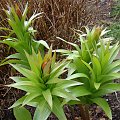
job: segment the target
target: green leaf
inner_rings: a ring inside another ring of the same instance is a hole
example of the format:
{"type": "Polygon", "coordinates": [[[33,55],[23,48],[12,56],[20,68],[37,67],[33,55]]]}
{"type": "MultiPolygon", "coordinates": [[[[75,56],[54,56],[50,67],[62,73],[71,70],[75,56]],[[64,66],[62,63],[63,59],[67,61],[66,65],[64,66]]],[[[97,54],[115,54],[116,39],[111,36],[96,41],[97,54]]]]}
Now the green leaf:
{"type": "Polygon", "coordinates": [[[58,96],[62,98],[67,98],[71,100],[76,100],[80,101],[78,99],[69,92],[65,90],[54,88],[52,92],[53,95],[58,96]]]}
{"type": "Polygon", "coordinates": [[[38,51],[38,64],[41,69],[41,66],[43,62],[43,61],[40,51],[38,51]]]}
{"type": "Polygon", "coordinates": [[[28,9],[28,1],[25,6],[25,8],[22,15],[22,21],[25,21],[26,16],[28,9]]]}
{"type": "Polygon", "coordinates": [[[21,81],[23,82],[12,83],[14,84],[7,85],[5,86],[12,87],[23,90],[27,92],[31,92],[29,93],[37,91],[41,91],[42,88],[44,88],[43,85],[39,84],[34,84],[33,82],[27,81],[21,81]]]}
{"type": "Polygon", "coordinates": [[[67,65],[66,60],[64,60],[60,62],[57,62],[54,68],[51,72],[51,75],[56,73],[60,71],[58,70],[60,70],[65,67],[66,63],[67,65]]]}
{"type": "Polygon", "coordinates": [[[95,87],[94,84],[96,81],[96,77],[94,72],[90,65],[91,64],[89,64],[86,62],[82,60],[83,64],[86,66],[88,66],[86,67],[90,70],[91,74],[91,79],[89,79],[89,83],[91,88],[94,88],[95,87]]]}
{"type": "Polygon", "coordinates": [[[50,71],[51,61],[50,59],[46,64],[44,68],[43,69],[43,75],[45,76],[49,75],[50,71]]]}
{"type": "Polygon", "coordinates": [[[101,84],[102,83],[96,83],[95,81],[94,85],[97,90],[98,90],[101,84]]]}
{"type": "Polygon", "coordinates": [[[103,73],[105,74],[111,72],[112,72],[112,70],[116,67],[120,65],[120,60],[118,60],[114,62],[109,65],[104,69],[103,73]]]}
{"type": "Polygon", "coordinates": [[[22,67],[19,66],[21,65],[17,65],[9,64],[22,74],[26,77],[32,81],[37,82],[39,81],[39,79],[34,72],[29,70],[22,67]]]}
{"type": "Polygon", "coordinates": [[[57,37],[58,39],[64,41],[64,42],[69,44],[75,47],[78,52],[81,53],[81,51],[78,45],[70,42],[66,41],[63,39],[59,37],[57,37]]]}
{"type": "Polygon", "coordinates": [[[109,65],[110,53],[109,52],[103,57],[102,58],[101,65],[103,70],[109,65]]]}
{"type": "Polygon", "coordinates": [[[35,14],[35,12],[30,18],[28,21],[26,28],[28,28],[32,21],[36,18],[42,14],[43,13],[39,13],[35,14]]]}
{"type": "Polygon", "coordinates": [[[41,99],[41,101],[40,101],[38,106],[37,107],[34,114],[33,120],[47,120],[47,119],[49,116],[51,112],[45,99],[41,99]]]}
{"type": "Polygon", "coordinates": [[[56,49],[58,50],[53,50],[53,52],[57,52],[60,53],[58,52],[66,54],[70,54],[72,52],[70,50],[60,49],[56,49]]]}
{"type": "Polygon", "coordinates": [[[59,77],[61,76],[59,75],[61,75],[67,71],[67,69],[65,69],[65,66],[58,71],[55,72],[57,73],[52,76],[49,76],[53,79],[59,77]]]}
{"type": "Polygon", "coordinates": [[[10,60],[12,59],[5,61],[3,60],[0,64],[0,66],[3,66],[8,64],[12,64],[17,63],[15,64],[20,64],[22,62],[19,60],[10,60]]]}
{"type": "Polygon", "coordinates": [[[118,83],[110,83],[103,85],[99,88],[103,89],[107,89],[110,90],[108,89],[116,91],[120,91],[120,84],[118,83]]]}
{"type": "Polygon", "coordinates": [[[41,44],[42,45],[48,49],[49,49],[49,47],[47,43],[43,40],[36,41],[36,42],[39,46],[41,44]]]}
{"type": "Polygon", "coordinates": [[[53,84],[58,83],[64,81],[64,79],[54,78],[52,79],[51,79],[45,84],[53,84]]]}
{"type": "Polygon", "coordinates": [[[19,59],[22,57],[20,53],[16,53],[11,55],[10,55],[6,58],[9,59],[13,58],[12,59],[14,58],[19,59]]]}
{"type": "Polygon", "coordinates": [[[56,51],[55,51],[53,56],[52,59],[51,66],[51,70],[54,68],[56,60],[56,51]]]}
{"type": "MultiPolygon", "coordinates": [[[[101,78],[101,83],[104,83],[115,79],[119,79],[120,77],[120,73],[112,73],[105,75],[101,75],[102,79],[101,78]]],[[[99,75],[99,77],[100,77],[100,76],[99,75]]]]}
{"type": "Polygon", "coordinates": [[[88,67],[91,72],[94,79],[95,77],[95,75],[93,70],[90,65],[86,62],[82,60],[82,61],[87,67],[87,69],[88,67]]]}
{"type": "Polygon", "coordinates": [[[13,110],[15,118],[17,119],[15,120],[32,120],[32,117],[30,113],[26,108],[22,107],[15,107],[13,110]]]}
{"type": "Polygon", "coordinates": [[[66,80],[71,80],[77,78],[83,77],[88,78],[88,76],[86,74],[82,73],[77,73],[72,75],[71,75],[66,78],[66,80]]]}
{"type": "Polygon", "coordinates": [[[41,91],[36,91],[33,93],[31,93],[27,95],[22,104],[22,106],[23,106],[29,103],[30,101],[39,96],[39,98],[42,93],[41,91]]]}
{"type": "Polygon", "coordinates": [[[92,98],[99,97],[103,97],[101,96],[105,95],[109,93],[113,93],[115,91],[111,89],[112,90],[108,89],[99,89],[99,90],[95,92],[92,94],[92,98]]]}
{"type": "Polygon", "coordinates": [[[73,61],[74,66],[75,65],[77,72],[86,74],[87,76],[89,74],[89,70],[86,65],[82,62],[81,58],[74,58],[73,61]],[[81,70],[81,68],[82,68],[82,69],[81,70]]]}
{"type": "Polygon", "coordinates": [[[112,63],[114,59],[115,59],[117,55],[120,50],[120,46],[119,45],[118,46],[119,42],[115,44],[110,50],[111,57],[110,58],[110,63],[112,63]]]}
{"type": "Polygon", "coordinates": [[[93,64],[93,68],[94,72],[97,76],[101,74],[101,66],[99,61],[97,57],[95,56],[93,56],[92,59],[93,64]]]}
{"type": "Polygon", "coordinates": [[[27,86],[25,85],[32,86],[36,86],[38,85],[30,81],[21,81],[16,83],[14,83],[6,86],[16,87],[14,86],[27,86]]]}
{"type": "Polygon", "coordinates": [[[54,103],[53,101],[53,107],[52,112],[57,116],[59,120],[67,120],[67,119],[64,113],[63,109],[59,100],[57,97],[54,97],[53,99],[54,103]]]}
{"type": "Polygon", "coordinates": [[[38,77],[39,77],[40,73],[39,69],[37,68],[38,62],[37,55],[34,51],[33,49],[32,51],[32,55],[30,55],[25,51],[26,56],[28,61],[31,68],[31,71],[35,72],[38,77]]]}
{"type": "Polygon", "coordinates": [[[67,77],[71,76],[75,71],[76,70],[76,66],[72,63],[70,63],[68,67],[68,72],[67,77]]]}
{"type": "Polygon", "coordinates": [[[78,86],[76,87],[70,88],[70,90],[75,97],[77,97],[89,95],[91,94],[91,92],[83,86],[78,86]]]}
{"type": "Polygon", "coordinates": [[[84,84],[76,81],[70,80],[64,80],[60,82],[56,85],[57,90],[58,89],[65,89],[69,87],[80,85],[84,84]]]}
{"type": "Polygon", "coordinates": [[[14,77],[9,77],[16,82],[27,81],[29,81],[29,79],[24,77],[18,77],[20,76],[16,77],[18,76],[14,77]]]}
{"type": "Polygon", "coordinates": [[[11,29],[4,27],[0,27],[0,30],[11,31],[13,31],[11,29]]]}
{"type": "Polygon", "coordinates": [[[94,103],[95,103],[101,107],[105,112],[108,117],[112,120],[112,115],[111,110],[107,102],[102,98],[95,98],[90,100],[94,103]]]}
{"type": "Polygon", "coordinates": [[[50,75],[50,79],[55,78],[53,77],[57,77],[65,71],[63,71],[66,67],[66,66],[70,65],[68,64],[70,63],[65,61],[67,60],[65,60],[63,61],[59,63],[60,62],[56,63],[58,65],[56,66],[55,67],[51,72],[50,75]]]}
{"type": "Polygon", "coordinates": [[[52,110],[53,105],[52,98],[52,96],[50,90],[51,89],[47,89],[47,90],[42,92],[43,95],[45,99],[49,105],[52,110]]]}
{"type": "Polygon", "coordinates": [[[27,96],[24,96],[19,99],[10,107],[8,108],[10,109],[18,106],[21,105],[26,97],[27,96]]]}

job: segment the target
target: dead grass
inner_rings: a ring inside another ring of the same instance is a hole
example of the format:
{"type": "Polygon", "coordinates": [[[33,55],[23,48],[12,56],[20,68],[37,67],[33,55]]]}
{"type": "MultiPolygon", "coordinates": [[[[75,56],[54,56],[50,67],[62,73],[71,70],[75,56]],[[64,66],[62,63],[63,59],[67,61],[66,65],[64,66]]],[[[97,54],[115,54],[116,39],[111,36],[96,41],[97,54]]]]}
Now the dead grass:
{"type": "MultiPolygon", "coordinates": [[[[70,41],[74,42],[76,39],[75,33],[74,30],[80,30],[82,26],[85,26],[91,23],[91,22],[95,17],[97,13],[96,5],[99,0],[28,0],[29,4],[29,8],[28,17],[33,14],[33,13],[36,9],[36,12],[43,12],[43,15],[38,19],[34,21],[33,25],[35,29],[37,29],[38,33],[37,31],[36,37],[39,41],[39,39],[47,40],[50,44],[53,43],[54,47],[57,48],[61,47],[62,48],[68,47],[70,50],[70,46],[67,45],[61,41],[57,40],[56,37],[58,36],[70,41]]],[[[7,7],[6,8],[7,3],[10,3],[14,4],[17,2],[23,11],[23,9],[25,4],[27,0],[19,0],[1,0],[0,3],[0,8],[4,8],[6,9],[7,7]]],[[[0,18],[2,22],[0,22],[0,26],[8,26],[7,22],[6,21],[6,17],[2,10],[2,9],[0,11],[0,18]]],[[[4,35],[7,32],[2,31],[0,34],[4,35]]]]}

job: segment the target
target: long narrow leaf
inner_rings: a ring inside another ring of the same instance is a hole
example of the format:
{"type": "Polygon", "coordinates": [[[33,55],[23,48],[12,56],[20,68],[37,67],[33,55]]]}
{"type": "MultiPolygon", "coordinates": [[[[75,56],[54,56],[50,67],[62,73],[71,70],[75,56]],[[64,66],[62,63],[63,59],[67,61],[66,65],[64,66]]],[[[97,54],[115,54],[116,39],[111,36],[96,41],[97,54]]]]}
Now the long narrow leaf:
{"type": "Polygon", "coordinates": [[[101,107],[105,112],[107,116],[111,119],[112,119],[112,115],[111,110],[107,102],[102,98],[95,98],[90,100],[95,103],[101,107]]]}
{"type": "Polygon", "coordinates": [[[46,103],[45,99],[41,99],[40,103],[39,104],[36,109],[35,113],[34,114],[33,120],[47,120],[47,119],[49,116],[51,112],[49,109],[47,102],[46,103]]]}

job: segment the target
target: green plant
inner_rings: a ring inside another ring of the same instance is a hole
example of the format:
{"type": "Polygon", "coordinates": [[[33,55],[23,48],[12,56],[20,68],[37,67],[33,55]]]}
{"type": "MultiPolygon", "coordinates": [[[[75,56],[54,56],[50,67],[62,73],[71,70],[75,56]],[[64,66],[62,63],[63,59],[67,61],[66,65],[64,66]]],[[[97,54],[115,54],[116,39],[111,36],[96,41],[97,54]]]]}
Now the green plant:
{"type": "Polygon", "coordinates": [[[108,36],[110,36],[114,38],[115,40],[113,41],[119,41],[120,39],[120,23],[118,22],[114,22],[110,24],[108,28],[111,30],[107,35],[108,36]]]}
{"type": "Polygon", "coordinates": [[[119,23],[120,17],[120,1],[117,0],[117,2],[116,0],[110,12],[111,21],[109,25],[108,26],[109,29],[111,30],[107,35],[114,38],[116,40],[114,41],[119,41],[120,39],[120,21],[119,23]]]}
{"type": "MultiPolygon", "coordinates": [[[[35,14],[26,22],[27,4],[23,14],[22,14],[18,6],[10,8],[6,13],[9,19],[7,20],[12,28],[12,30],[5,28],[0,28],[2,29],[11,31],[9,36],[5,36],[6,39],[0,42],[6,44],[15,49],[18,53],[10,55],[3,61],[2,61],[1,65],[8,64],[8,63],[19,72],[22,74],[22,77],[15,76],[10,78],[16,82],[6,86],[16,88],[22,90],[26,92],[25,96],[16,101],[10,108],[14,108],[14,114],[17,120],[26,119],[32,119],[30,113],[22,106],[29,105],[37,108],[36,109],[32,120],[46,120],[49,116],[52,111],[56,115],[59,120],[66,120],[66,117],[62,108],[64,104],[81,104],[86,106],[90,104],[95,103],[101,106],[110,119],[112,119],[111,111],[108,104],[102,97],[104,95],[115,91],[120,90],[120,84],[115,83],[114,84],[112,80],[120,78],[120,60],[115,59],[119,51],[120,47],[118,43],[111,45],[109,38],[103,38],[103,35],[109,32],[101,27],[95,27],[90,31],[86,26],[86,34],[82,34],[79,39],[80,43],[80,46],[74,43],[68,42],[60,38],[63,41],[75,47],[77,50],[66,50],[62,49],[60,50],[56,50],[57,52],[61,52],[67,55],[67,59],[57,62],[56,61],[56,51],[52,56],[52,46],[46,55],[44,55],[44,51],[43,46],[50,48],[44,40],[39,41],[35,41],[33,37],[35,31],[33,29],[30,25],[33,20],[41,14],[35,14]],[[60,77],[68,71],[67,79],[60,77]],[[27,117],[21,118],[20,114],[23,114],[27,117]]],[[[90,119],[83,116],[83,119],[90,119]]]]}
{"type": "Polygon", "coordinates": [[[27,18],[28,5],[27,3],[24,12],[22,13],[19,7],[16,5],[14,9],[14,6],[9,7],[9,10],[4,10],[8,18],[8,22],[10,26],[13,29],[10,29],[3,27],[0,28],[2,30],[8,30],[10,32],[8,36],[0,36],[6,39],[3,40],[1,41],[0,42],[6,44],[10,47],[14,48],[18,53],[11,55],[1,62],[1,65],[8,64],[8,62],[19,62],[16,60],[11,60],[10,58],[22,59],[23,62],[26,61],[26,58],[24,50],[28,52],[28,54],[31,54],[32,52],[32,48],[34,49],[37,54],[38,50],[40,50],[43,54],[44,50],[44,45],[46,48],[50,48],[49,47],[45,41],[41,40],[38,41],[34,40],[34,32],[37,32],[30,26],[32,22],[32,21],[41,15],[41,13],[34,14],[29,18],[31,19],[26,20],[27,18]]]}
{"type": "MultiPolygon", "coordinates": [[[[64,60],[56,63],[56,54],[55,52],[52,58],[52,50],[50,47],[50,49],[46,55],[42,59],[40,52],[37,53],[37,55],[33,49],[31,56],[26,52],[25,51],[27,59],[30,66],[30,70],[28,67],[28,66],[16,64],[11,64],[15,69],[21,73],[24,77],[20,77],[16,76],[10,78],[16,82],[7,86],[12,87],[26,91],[26,95],[21,98],[14,103],[10,108],[19,107],[20,105],[24,106],[25,105],[29,105],[35,107],[37,107],[34,115],[33,120],[46,120],[52,111],[59,119],[60,120],[66,120],[62,107],[64,99],[68,98],[70,100],[79,100],[75,97],[74,97],[68,89],[69,87],[79,85],[83,83],[71,80],[73,79],[72,76],[67,77],[69,78],[63,79],[60,77],[66,70],[66,66],[70,63],[64,60]]],[[[83,77],[82,74],[79,74],[79,77],[83,77]]]]}
{"type": "MultiPolygon", "coordinates": [[[[112,116],[111,111],[107,102],[102,97],[107,94],[110,93],[120,90],[120,84],[118,83],[113,83],[113,80],[116,79],[120,78],[120,60],[117,60],[115,59],[120,49],[120,47],[118,43],[114,44],[115,45],[110,45],[111,40],[110,42],[109,38],[105,38],[101,37],[108,31],[102,29],[101,27],[95,27],[90,31],[87,27],[86,30],[87,34],[80,35],[80,39],[81,45],[79,46],[76,44],[68,42],[60,38],[58,38],[72,45],[77,49],[72,51],[66,50],[57,50],[57,52],[61,52],[68,56],[67,59],[71,60],[71,64],[69,65],[70,71],[69,69],[68,75],[71,75],[72,73],[76,74],[78,73],[82,73],[88,77],[82,78],[77,79],[75,80],[83,83],[83,85],[69,88],[69,89],[72,93],[74,95],[80,100],[79,104],[85,105],[89,105],[90,104],[95,103],[102,107],[102,108],[110,119],[112,119],[112,116]]],[[[75,104],[74,102],[70,102],[71,104],[75,104]]]]}
{"type": "Polygon", "coordinates": [[[116,0],[111,10],[110,16],[117,20],[118,19],[120,18],[120,1],[118,0],[116,0]]]}

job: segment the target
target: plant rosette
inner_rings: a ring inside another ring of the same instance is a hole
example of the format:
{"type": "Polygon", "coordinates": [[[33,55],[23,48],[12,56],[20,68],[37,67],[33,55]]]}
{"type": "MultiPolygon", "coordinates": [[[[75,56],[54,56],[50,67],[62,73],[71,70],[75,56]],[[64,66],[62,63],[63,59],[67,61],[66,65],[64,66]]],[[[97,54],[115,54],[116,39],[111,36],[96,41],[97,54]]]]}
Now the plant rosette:
{"type": "Polygon", "coordinates": [[[69,90],[81,101],[79,102],[73,101],[72,103],[70,100],[70,104],[74,104],[77,103],[85,105],[95,103],[100,106],[102,107],[102,108],[110,119],[112,119],[112,116],[110,108],[108,104],[105,99],[101,98],[105,95],[116,91],[120,91],[120,84],[118,83],[114,83],[113,80],[118,79],[120,78],[120,60],[115,58],[119,52],[120,48],[119,43],[114,44],[110,45],[110,38],[103,38],[103,35],[107,33],[107,31],[106,30],[102,30],[102,28],[97,27],[94,27],[91,32],[87,27],[86,30],[86,34],[80,35],[80,39],[79,39],[81,43],[79,47],[77,44],[76,44],[68,42],[60,38],[58,38],[62,40],[69,44],[70,44],[76,48],[76,50],[68,51],[70,50],[56,50],[57,52],[61,52],[68,57],[66,58],[72,62],[68,65],[68,69],[69,67],[68,76],[73,74],[74,72],[74,76],[79,74],[83,74],[84,78],[75,77],[76,81],[81,82],[84,84],[82,85],[69,88],[69,90]]]}
{"type": "MultiPolygon", "coordinates": [[[[69,76],[69,78],[63,79],[61,77],[62,74],[67,71],[66,67],[69,65],[69,61],[63,60],[64,61],[55,62],[56,60],[56,51],[52,57],[52,49],[50,48],[47,54],[46,54],[43,59],[39,51],[37,55],[33,49],[31,56],[26,52],[25,51],[26,57],[30,66],[30,70],[27,66],[19,64],[11,64],[11,66],[12,66],[24,76],[22,77],[14,76],[10,78],[16,82],[17,83],[14,83],[6,86],[17,88],[26,92],[26,95],[21,98],[14,103],[10,108],[14,108],[14,113],[16,117],[19,120],[20,115],[19,117],[20,112],[25,111],[26,111],[26,115],[28,112],[24,109],[26,108],[22,108],[19,106],[29,105],[35,107],[36,107],[36,109],[34,115],[33,120],[46,120],[49,116],[52,111],[56,116],[57,116],[59,120],[66,120],[66,117],[62,108],[64,104],[63,103],[64,99],[74,100],[78,101],[78,99],[73,95],[71,93],[68,89],[70,87],[75,86],[83,84],[82,83],[72,80],[73,78],[69,76]],[[18,109],[20,108],[21,110],[18,109]]],[[[24,119],[26,120],[28,118],[24,119]]]]}

